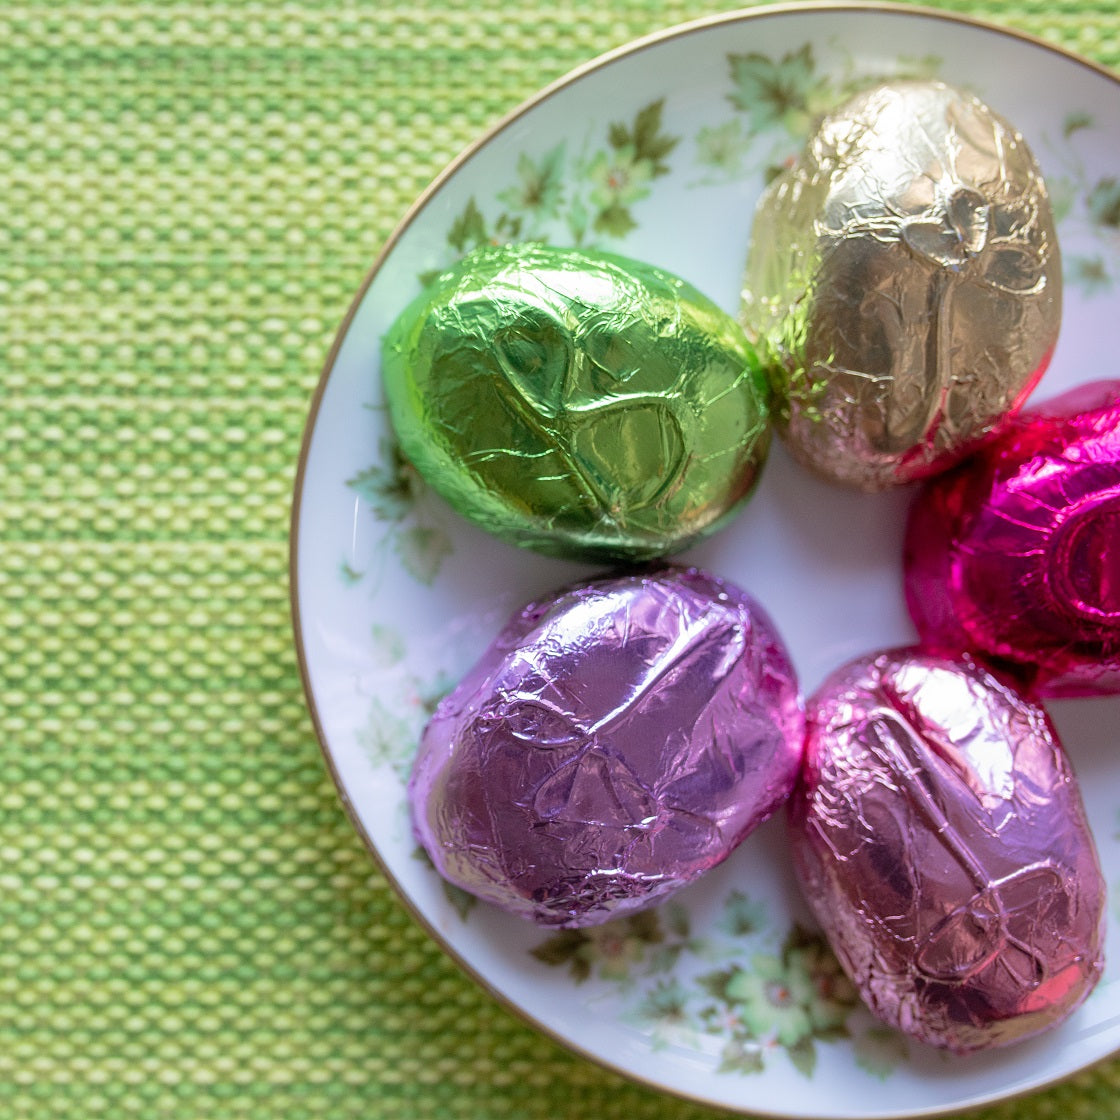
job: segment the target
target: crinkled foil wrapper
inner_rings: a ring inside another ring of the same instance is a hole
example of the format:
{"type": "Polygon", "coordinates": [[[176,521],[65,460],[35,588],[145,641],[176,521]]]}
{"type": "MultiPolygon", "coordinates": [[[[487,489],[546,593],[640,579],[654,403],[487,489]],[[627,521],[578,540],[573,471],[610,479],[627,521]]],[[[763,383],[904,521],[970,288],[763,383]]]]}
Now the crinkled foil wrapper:
{"type": "Polygon", "coordinates": [[[885,1022],[924,1042],[959,1053],[1011,1044],[1057,1024],[1083,1001],[1101,976],[1105,885],[1075,778],[1044,710],[973,662],[896,649],[853,662],[834,673],[807,703],[806,754],[802,781],[790,803],[790,831],[795,865],[804,893],[846,971],[871,1009],[885,1022]]]}
{"type": "Polygon", "coordinates": [[[422,737],[409,788],[415,833],[446,880],[513,913],[546,926],[583,927],[657,903],[718,863],[786,800],[796,779],[802,751],[803,712],[793,665],[776,630],[757,603],[739,589],[697,569],[666,568],[596,580],[531,604],[516,614],[455,690],[438,706],[422,737]]]}
{"type": "Polygon", "coordinates": [[[649,559],[674,552],[723,525],[754,488],[769,447],[768,386],[758,358],[737,321],[683,280],[647,264],[608,254],[524,244],[478,249],[441,277],[399,317],[384,339],[382,369],[389,411],[404,453],[425,479],[465,517],[516,545],[555,555],[604,560],[649,559]]]}
{"type": "Polygon", "coordinates": [[[970,650],[1019,675],[1025,688],[1042,697],[1120,694],[1120,381],[1093,382],[1023,412],[998,439],[958,468],[924,485],[911,507],[904,550],[906,600],[916,626],[925,644],[945,651],[970,650]]]}
{"type": "Polygon", "coordinates": [[[775,422],[796,459],[832,482],[872,491],[930,476],[958,459],[1020,406],[1045,369],[1057,339],[1061,313],[1061,266],[1048,194],[1033,155],[1012,126],[972,96],[935,82],[896,82],[862,93],[824,119],[799,159],[770,185],[758,205],[744,283],[743,316],[750,336],[764,343],[775,394],[775,422]]]}

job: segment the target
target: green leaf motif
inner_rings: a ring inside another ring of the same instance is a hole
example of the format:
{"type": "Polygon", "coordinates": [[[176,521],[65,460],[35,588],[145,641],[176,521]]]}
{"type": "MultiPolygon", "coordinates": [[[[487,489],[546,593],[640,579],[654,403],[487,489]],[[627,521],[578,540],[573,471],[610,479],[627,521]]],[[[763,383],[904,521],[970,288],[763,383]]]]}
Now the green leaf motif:
{"type": "Polygon", "coordinates": [[[699,130],[696,137],[697,163],[727,175],[733,175],[737,173],[744,158],[750,150],[752,140],[743,131],[742,123],[737,117],[719,126],[707,126],[699,130]]]}
{"type": "Polygon", "coordinates": [[[702,990],[706,991],[718,1001],[728,1003],[732,1002],[730,991],[731,983],[739,971],[738,967],[716,970],[698,977],[697,982],[702,990]]]}
{"type": "Polygon", "coordinates": [[[645,910],[628,916],[619,923],[626,932],[627,936],[648,944],[658,943],[664,939],[658,910],[645,910]]]}
{"type": "Polygon", "coordinates": [[[650,955],[649,962],[649,972],[654,973],[671,971],[678,963],[684,950],[685,946],[679,943],[673,943],[659,948],[650,955]]]}
{"type": "Polygon", "coordinates": [[[499,193],[496,197],[513,211],[528,213],[539,219],[547,219],[555,216],[558,212],[563,197],[563,175],[565,160],[565,146],[562,142],[535,161],[526,152],[520,155],[517,166],[518,178],[517,184],[499,193]]]}
{"type": "Polygon", "coordinates": [[[690,919],[688,909],[677,902],[670,902],[662,910],[666,926],[669,932],[681,938],[687,938],[690,933],[690,919]]]}
{"type": "Polygon", "coordinates": [[[355,737],[364,754],[375,764],[389,766],[403,783],[407,780],[419,737],[419,730],[412,721],[387,708],[378,701],[374,701],[371,706],[366,726],[357,730],[355,737]]]}
{"type": "MultiPolygon", "coordinates": [[[[632,981],[634,968],[644,963],[648,972],[656,971],[655,961],[651,961],[649,950],[663,941],[664,935],[657,911],[648,910],[584,929],[559,931],[529,952],[544,964],[566,967],[578,983],[597,973],[601,978],[626,985],[632,981]]],[[[662,953],[658,948],[652,957],[662,953]]]]}
{"type": "Polygon", "coordinates": [[[722,1048],[717,1073],[753,1074],[763,1073],[765,1067],[761,1047],[756,1044],[745,1043],[738,1039],[732,1039],[722,1048]]]}
{"type": "Polygon", "coordinates": [[[379,667],[388,667],[399,664],[405,657],[405,643],[400,633],[394,628],[380,624],[372,624],[370,632],[374,660],[379,667]]]}
{"type": "Polygon", "coordinates": [[[379,520],[394,522],[402,519],[407,515],[411,506],[412,496],[409,486],[398,474],[378,465],[364,469],[346,481],[346,485],[355,491],[369,506],[379,520]]]}
{"type": "Polygon", "coordinates": [[[441,671],[428,687],[421,690],[420,697],[421,704],[426,717],[431,718],[439,704],[453,689],[457,683],[456,679],[441,671]]]}
{"type": "Polygon", "coordinates": [[[1067,115],[1063,124],[1062,134],[1065,139],[1070,139],[1076,132],[1093,127],[1094,121],[1092,115],[1084,111],[1073,111],[1067,115]]]}
{"type": "Polygon", "coordinates": [[[1108,177],[1099,181],[1091,190],[1086,201],[1090,217],[1097,224],[1112,229],[1120,229],[1120,179],[1108,177]]]}
{"type": "Polygon", "coordinates": [[[447,881],[442,879],[441,886],[445,896],[461,920],[465,922],[478,900],[475,896],[447,881]]]}
{"type": "Polygon", "coordinates": [[[433,583],[441,568],[443,561],[454,551],[448,535],[438,528],[416,523],[403,529],[394,538],[394,548],[404,568],[418,581],[429,586],[433,583]]]}
{"type": "Polygon", "coordinates": [[[1065,267],[1069,284],[1079,288],[1087,296],[1101,294],[1112,289],[1113,279],[1102,257],[1098,256],[1088,257],[1077,255],[1071,255],[1065,259],[1065,267]]]}
{"type": "Polygon", "coordinates": [[[667,158],[679,142],[679,138],[662,131],[664,99],[662,98],[642,108],[636,115],[630,128],[620,123],[611,124],[608,131],[608,144],[617,151],[631,148],[635,159],[650,162],[654,176],[667,174],[670,169],[667,158]]]}
{"type": "Polygon", "coordinates": [[[594,231],[609,235],[616,238],[621,238],[637,227],[637,223],[628,208],[617,204],[605,206],[596,216],[593,223],[594,231]]]}
{"type": "MultiPolygon", "coordinates": [[[[929,54],[920,56],[900,55],[896,60],[896,70],[893,76],[896,80],[915,80],[936,78],[944,66],[944,60],[940,55],[929,54]]],[[[857,90],[867,88],[867,82],[864,78],[853,84],[857,90]]]]}
{"type": "Polygon", "coordinates": [[[909,1057],[908,1043],[904,1035],[899,1032],[883,1026],[875,1026],[857,1035],[852,1044],[856,1062],[859,1067],[881,1080],[885,1080],[899,1064],[909,1057]]]}
{"type": "Polygon", "coordinates": [[[660,980],[644,997],[636,1010],[636,1018],[656,1026],[662,1034],[668,1031],[689,1025],[687,992],[677,979],[660,980]]]}
{"type": "MultiPolygon", "coordinates": [[[[451,540],[443,530],[428,521],[421,500],[426,493],[426,487],[418,472],[404,456],[395,438],[387,437],[381,441],[379,461],[346,480],[346,485],[356,492],[368,506],[376,520],[387,523],[389,527],[383,538],[383,546],[392,548],[404,569],[422,584],[431,585],[441,569],[443,561],[454,551],[451,540]]],[[[358,582],[343,571],[344,581],[349,585],[358,582]]]]}
{"type": "Polygon", "coordinates": [[[589,940],[582,930],[561,930],[530,950],[530,955],[542,963],[553,967],[567,966],[572,977],[578,983],[585,981],[591,974],[590,962],[582,952],[589,940]]]}
{"type": "Polygon", "coordinates": [[[511,215],[507,213],[501,213],[495,221],[493,234],[491,236],[490,241],[495,244],[502,244],[522,240],[522,235],[524,222],[521,216],[511,215]]]}
{"type": "Polygon", "coordinates": [[[815,75],[815,62],[810,44],[805,44],[799,50],[787,53],[777,62],[765,55],[756,52],[728,55],[734,89],[728,96],[733,106],[747,114],[753,130],[759,131],[779,125],[794,135],[800,135],[816,101],[822,82],[815,75]]]}
{"type": "Polygon", "coordinates": [[[345,585],[351,586],[361,581],[365,573],[354,568],[346,561],[341,561],[339,568],[339,573],[345,585]]]}
{"type": "Polygon", "coordinates": [[[580,244],[587,234],[591,217],[589,212],[584,202],[578,198],[574,198],[568,210],[567,222],[573,244],[580,244]]]}
{"type": "Polygon", "coordinates": [[[746,937],[759,931],[765,926],[766,911],[763,905],[751,899],[743,892],[735,890],[729,894],[725,907],[725,911],[716,927],[734,938],[746,937]]]}
{"type": "Polygon", "coordinates": [[[453,222],[448,232],[447,241],[455,251],[461,254],[484,243],[489,240],[484,216],[478,206],[473,195],[468,201],[463,211],[453,222]]]}
{"type": "Polygon", "coordinates": [[[763,170],[762,176],[764,185],[768,186],[788,169],[784,164],[769,164],[763,170]]]}
{"type": "MultiPolygon", "coordinates": [[[[470,912],[479,901],[476,897],[445,880],[441,880],[440,884],[442,892],[462,921],[466,921],[470,912]]],[[[436,873],[435,866],[427,851],[418,844],[412,851],[412,858],[418,862],[423,863],[431,872],[436,873]]]]}
{"type": "Polygon", "coordinates": [[[1047,185],[1053,217],[1056,224],[1061,223],[1072,213],[1076,199],[1077,188],[1074,182],[1066,176],[1050,175],[1047,180],[1047,185]]]}
{"type": "Polygon", "coordinates": [[[812,1036],[806,1035],[787,1048],[787,1053],[794,1067],[806,1077],[811,1077],[815,1071],[817,1060],[817,1051],[812,1036]]]}
{"type": "Polygon", "coordinates": [[[379,520],[394,522],[400,521],[410,513],[424,487],[416,471],[404,457],[395,439],[386,437],[380,443],[380,461],[347,480],[346,484],[366,502],[379,520]]]}
{"type": "Polygon", "coordinates": [[[788,961],[791,953],[798,950],[811,949],[823,954],[831,954],[826,941],[821,933],[795,922],[790,928],[783,942],[782,955],[784,960],[788,961]]]}

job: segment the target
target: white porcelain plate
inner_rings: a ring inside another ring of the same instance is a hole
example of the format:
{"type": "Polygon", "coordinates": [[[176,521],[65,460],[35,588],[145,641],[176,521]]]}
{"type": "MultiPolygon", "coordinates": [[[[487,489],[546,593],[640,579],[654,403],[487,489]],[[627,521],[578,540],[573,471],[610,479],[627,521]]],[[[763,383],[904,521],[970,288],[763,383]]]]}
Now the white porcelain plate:
{"type": "MultiPolygon", "coordinates": [[[[514,607],[591,570],[516,550],[465,524],[398,461],[381,407],[379,337],[427,277],[481,241],[534,238],[610,248],[677,272],[734,313],[754,204],[769,173],[797,152],[815,114],[877,78],[928,74],[971,89],[1018,125],[1040,160],[1059,215],[1067,294],[1061,342],[1038,395],[1120,372],[1112,365],[1120,316],[1120,83],[1114,76],[1038,42],[983,25],[910,7],[796,6],[737,14],[675,29],[607,56],[541,93],[451,166],[413,208],[374,267],[340,333],[317,393],[303,449],[293,528],[293,602],[307,695],[330,766],[354,820],[401,894],[444,947],[490,991],[561,1042],[644,1083],[722,1107],[779,1116],[825,1118],[929,1115],[1027,1092],[1120,1049],[1120,937],[1110,933],[1106,979],[1063,1027],[1011,1050],[962,1059],[931,1051],[878,1026],[849,996],[792,886],[780,821],[771,821],[711,875],[653,913],[586,932],[549,933],[448,890],[418,854],[409,827],[404,784],[417,737],[435,702],[471,663],[514,607]]],[[[683,557],[741,583],[768,607],[793,652],[806,692],[852,655],[913,639],[900,592],[900,543],[907,492],[865,497],[812,481],[777,447],[754,498],[732,526],[683,557]]],[[[1109,881],[1120,899],[1120,701],[1056,702],[1051,709],[1080,776],[1109,881]]]]}

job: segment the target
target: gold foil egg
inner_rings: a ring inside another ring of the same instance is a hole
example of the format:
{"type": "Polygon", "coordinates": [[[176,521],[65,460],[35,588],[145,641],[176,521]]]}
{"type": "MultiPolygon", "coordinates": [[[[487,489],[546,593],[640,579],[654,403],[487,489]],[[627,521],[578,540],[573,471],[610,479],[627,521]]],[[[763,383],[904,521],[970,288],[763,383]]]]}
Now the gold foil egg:
{"type": "Polygon", "coordinates": [[[764,351],[773,388],[777,427],[794,457],[815,473],[832,481],[872,492],[935,474],[959,460],[1020,407],[1044,371],[1057,340],[1061,314],[1060,255],[1047,191],[1032,152],[1014,128],[975,97],[939,82],[898,81],[862,92],[823,120],[797,160],[771,183],[758,204],[745,274],[742,311],[746,329],[764,351]]]}

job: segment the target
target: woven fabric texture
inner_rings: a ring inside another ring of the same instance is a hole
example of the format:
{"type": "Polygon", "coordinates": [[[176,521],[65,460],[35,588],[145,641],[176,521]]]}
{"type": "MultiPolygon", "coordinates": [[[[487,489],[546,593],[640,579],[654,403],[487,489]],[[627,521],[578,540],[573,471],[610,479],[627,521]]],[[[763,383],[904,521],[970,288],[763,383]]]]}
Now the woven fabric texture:
{"type": "MultiPolygon", "coordinates": [[[[709,0],[408,0],[16,2],[0,6],[0,349],[3,359],[0,543],[0,1115],[5,1120],[109,1117],[415,1120],[701,1120],[717,1113],[626,1082],[546,1040],[477,988],[412,921],[357,839],[326,772],[303,701],[287,602],[288,518],[302,427],[333,334],[378,250],[413,198],[454,154],[549,79],[635,36],[732,6],[709,0]]],[[[988,17],[1120,68],[1120,25],[1114,0],[944,0],[943,7],[988,17]]],[[[1120,1059],[1028,1099],[975,1113],[976,1120],[1092,1120],[1119,1115],[1120,1059]]]]}

